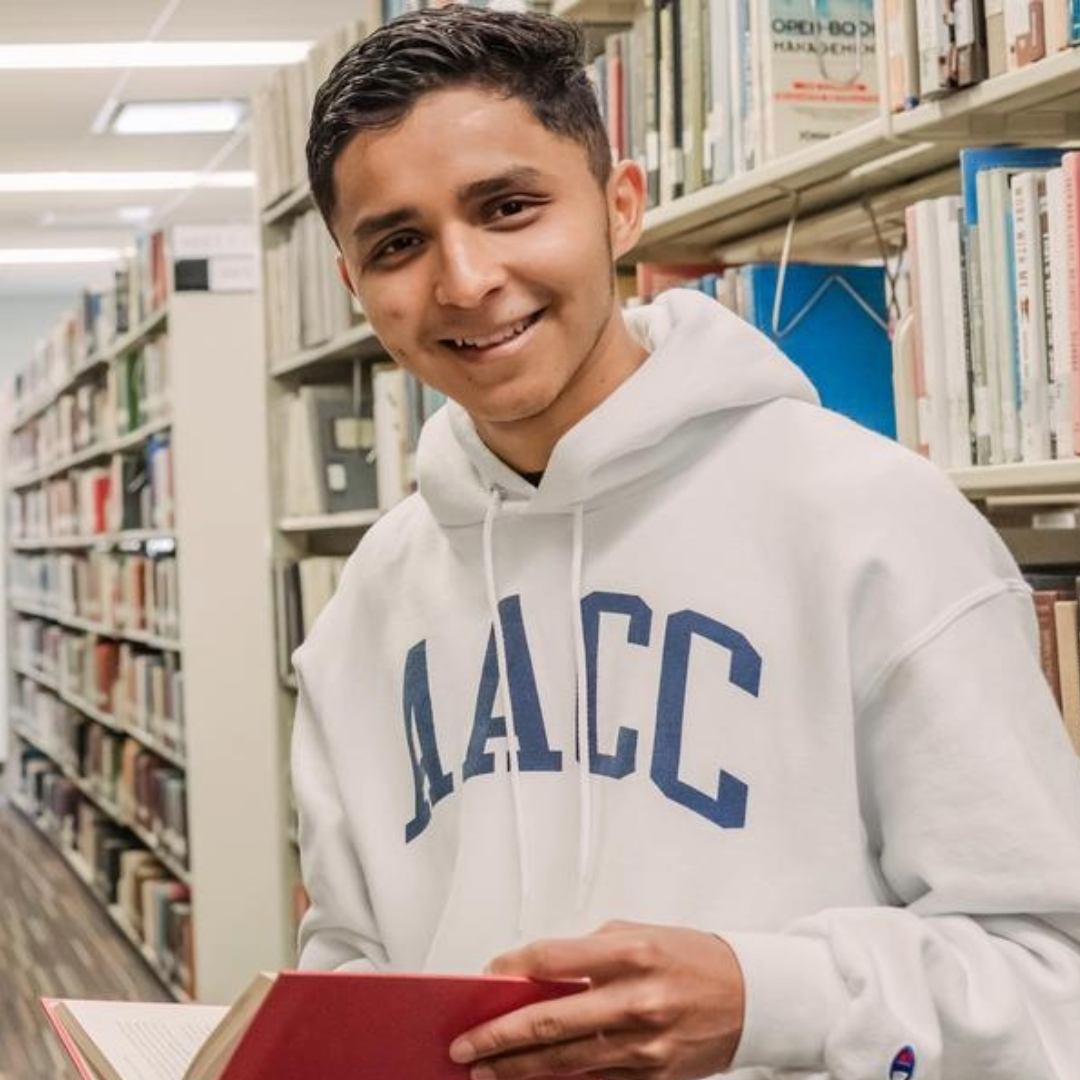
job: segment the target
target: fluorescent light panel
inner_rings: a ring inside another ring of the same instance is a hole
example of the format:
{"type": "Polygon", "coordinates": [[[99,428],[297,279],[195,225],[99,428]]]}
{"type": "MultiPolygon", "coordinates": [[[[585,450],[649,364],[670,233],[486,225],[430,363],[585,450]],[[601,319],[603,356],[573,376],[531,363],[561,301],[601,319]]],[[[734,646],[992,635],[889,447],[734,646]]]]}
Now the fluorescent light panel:
{"type": "Polygon", "coordinates": [[[0,173],[0,193],[93,192],[159,191],[185,190],[194,187],[237,189],[254,188],[255,175],[252,171],[190,172],[147,172],[46,172],[0,173]]]}
{"type": "Polygon", "coordinates": [[[111,119],[111,130],[119,134],[174,134],[225,133],[233,131],[245,115],[244,102],[232,100],[196,100],[192,101],[133,101],[122,104],[111,119]]]}
{"type": "Polygon", "coordinates": [[[0,265],[49,265],[111,263],[119,261],[122,253],[117,249],[95,248],[0,248],[0,265]]]}
{"type": "Polygon", "coordinates": [[[310,47],[310,42],[290,41],[214,41],[210,42],[138,42],[0,45],[0,70],[43,70],[278,66],[302,61],[310,47]]]}

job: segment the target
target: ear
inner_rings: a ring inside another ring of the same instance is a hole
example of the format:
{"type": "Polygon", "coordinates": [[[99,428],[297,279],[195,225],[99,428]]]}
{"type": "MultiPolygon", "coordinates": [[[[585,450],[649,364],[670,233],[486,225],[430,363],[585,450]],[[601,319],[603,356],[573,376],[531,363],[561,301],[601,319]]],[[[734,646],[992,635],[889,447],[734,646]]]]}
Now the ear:
{"type": "Polygon", "coordinates": [[[356,297],[356,290],[351,280],[347,264],[343,256],[339,253],[336,257],[336,263],[339,276],[348,292],[356,297]]]}
{"type": "Polygon", "coordinates": [[[646,185],[644,175],[638,163],[623,160],[614,165],[607,186],[610,238],[613,257],[617,260],[625,255],[634,247],[641,233],[646,199],[646,185]]]}

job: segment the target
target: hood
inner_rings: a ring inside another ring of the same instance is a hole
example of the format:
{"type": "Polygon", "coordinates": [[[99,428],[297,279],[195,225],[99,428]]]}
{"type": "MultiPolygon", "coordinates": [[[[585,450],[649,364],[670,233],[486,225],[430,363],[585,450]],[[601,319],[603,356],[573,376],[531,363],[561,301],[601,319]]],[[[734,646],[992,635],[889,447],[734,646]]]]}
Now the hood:
{"type": "Polygon", "coordinates": [[[779,398],[794,398],[817,404],[818,397],[808,378],[763,335],[717,302],[689,289],[672,289],[652,303],[625,313],[628,329],[650,354],[640,368],[599,406],[565,434],[555,446],[539,490],[532,487],[484,446],[464,408],[451,401],[424,426],[418,449],[419,491],[443,527],[478,525],[484,520],[493,487],[504,491],[508,499],[530,500],[525,512],[559,513],[596,500],[654,471],[678,455],[691,422],[711,414],[758,405],[779,398]]]}

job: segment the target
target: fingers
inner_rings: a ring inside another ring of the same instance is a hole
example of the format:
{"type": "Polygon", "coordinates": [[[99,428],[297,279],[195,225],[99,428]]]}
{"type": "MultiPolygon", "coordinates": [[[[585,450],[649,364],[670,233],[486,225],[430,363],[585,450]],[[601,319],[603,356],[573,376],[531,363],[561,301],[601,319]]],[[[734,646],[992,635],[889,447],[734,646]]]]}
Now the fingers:
{"type": "Polygon", "coordinates": [[[662,1063],[641,1044],[640,1037],[630,1033],[608,1034],[601,1032],[587,1037],[540,1048],[535,1047],[478,1064],[470,1073],[473,1080],[526,1080],[531,1077],[576,1075],[590,1073],[613,1080],[622,1075],[632,1075],[638,1080],[648,1076],[651,1070],[658,1069],[662,1063]]]}
{"type": "Polygon", "coordinates": [[[654,950],[647,935],[635,933],[640,925],[626,922],[610,922],[586,937],[545,939],[495,957],[487,966],[487,972],[494,975],[521,976],[542,979],[574,979],[587,978],[593,983],[609,981],[632,970],[643,970],[655,961],[654,950]]]}
{"type": "Polygon", "coordinates": [[[595,991],[588,991],[568,997],[523,1007],[465,1033],[454,1041],[450,1048],[451,1059],[459,1063],[467,1064],[479,1059],[516,1052],[528,1047],[548,1047],[595,1037],[595,1033],[609,1027],[616,1013],[608,995],[595,991]]]}

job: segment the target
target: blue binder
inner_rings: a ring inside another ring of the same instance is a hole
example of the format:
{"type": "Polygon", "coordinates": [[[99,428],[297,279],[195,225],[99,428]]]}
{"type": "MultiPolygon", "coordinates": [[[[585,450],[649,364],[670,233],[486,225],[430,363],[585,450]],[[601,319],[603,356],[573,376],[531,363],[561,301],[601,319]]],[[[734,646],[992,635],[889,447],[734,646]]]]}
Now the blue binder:
{"type": "Polygon", "coordinates": [[[786,267],[779,318],[773,319],[779,272],[777,264],[749,264],[741,268],[746,296],[745,318],[771,338],[812,381],[824,405],[894,439],[896,428],[884,267],[791,263],[786,267]]]}

